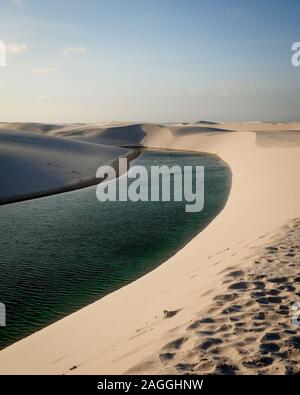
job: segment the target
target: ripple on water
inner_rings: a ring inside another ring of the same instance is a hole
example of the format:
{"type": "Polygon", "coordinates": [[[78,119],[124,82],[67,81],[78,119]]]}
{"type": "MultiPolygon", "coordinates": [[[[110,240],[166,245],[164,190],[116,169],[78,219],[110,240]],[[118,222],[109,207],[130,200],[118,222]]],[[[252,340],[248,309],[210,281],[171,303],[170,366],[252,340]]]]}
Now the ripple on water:
{"type": "Polygon", "coordinates": [[[0,214],[2,229],[0,240],[0,301],[6,304],[7,312],[7,327],[0,327],[0,347],[4,347],[42,328],[140,277],[156,267],[175,253],[205,227],[222,209],[228,197],[231,181],[231,173],[226,164],[215,156],[205,154],[197,155],[188,153],[145,151],[135,163],[144,166],[156,165],[205,166],[205,205],[202,213],[185,213],[184,206],[185,202],[158,203],[144,202],[110,202],[100,203],[96,200],[95,187],[1,207],[0,214]]]}

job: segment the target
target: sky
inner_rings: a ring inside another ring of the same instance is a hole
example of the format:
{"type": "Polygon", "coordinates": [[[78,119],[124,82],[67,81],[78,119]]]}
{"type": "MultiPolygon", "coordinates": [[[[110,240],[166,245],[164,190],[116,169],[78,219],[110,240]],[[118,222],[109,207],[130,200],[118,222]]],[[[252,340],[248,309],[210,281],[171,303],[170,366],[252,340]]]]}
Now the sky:
{"type": "Polygon", "coordinates": [[[224,121],[244,121],[267,120],[277,121],[300,120],[300,67],[293,67],[291,45],[300,40],[300,0],[274,0],[265,2],[258,0],[116,0],[0,0],[0,41],[6,44],[6,67],[0,66],[0,121],[77,122],[133,121],[146,122],[189,122],[201,120],[224,121]]]}

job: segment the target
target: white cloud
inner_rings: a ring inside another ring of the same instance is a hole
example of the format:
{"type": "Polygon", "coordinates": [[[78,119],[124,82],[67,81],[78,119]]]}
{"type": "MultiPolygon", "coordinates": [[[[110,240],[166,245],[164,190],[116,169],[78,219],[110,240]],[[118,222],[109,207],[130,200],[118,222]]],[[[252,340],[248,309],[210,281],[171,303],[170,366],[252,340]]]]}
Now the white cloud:
{"type": "Polygon", "coordinates": [[[216,94],[218,96],[228,96],[230,93],[232,86],[232,81],[222,80],[217,83],[218,88],[216,94]]]}
{"type": "Polygon", "coordinates": [[[194,88],[187,90],[187,94],[194,96],[212,96],[210,95],[223,97],[231,95],[234,87],[236,85],[233,81],[225,80],[220,80],[215,83],[215,88],[211,87],[207,90],[199,88],[194,88]]]}
{"type": "Polygon", "coordinates": [[[207,91],[203,89],[193,89],[195,88],[191,89],[187,92],[191,95],[198,96],[205,96],[207,93],[207,91]]]}
{"type": "Polygon", "coordinates": [[[86,48],[82,47],[70,47],[66,48],[62,50],[62,54],[66,56],[72,54],[82,54],[87,52],[86,48]]]}
{"type": "Polygon", "coordinates": [[[56,68],[52,67],[49,67],[45,68],[36,68],[32,69],[32,72],[35,73],[48,73],[55,72],[56,70],[56,68]]]}
{"type": "Polygon", "coordinates": [[[6,49],[7,53],[14,54],[21,54],[27,51],[28,48],[26,44],[22,43],[7,43],[6,45],[6,49]]]}
{"type": "Polygon", "coordinates": [[[43,100],[47,99],[50,97],[48,95],[42,94],[44,95],[40,95],[39,94],[38,99],[43,100]]]}
{"type": "Polygon", "coordinates": [[[229,95],[229,91],[223,90],[224,91],[219,91],[215,94],[218,96],[228,96],[229,95]]]}

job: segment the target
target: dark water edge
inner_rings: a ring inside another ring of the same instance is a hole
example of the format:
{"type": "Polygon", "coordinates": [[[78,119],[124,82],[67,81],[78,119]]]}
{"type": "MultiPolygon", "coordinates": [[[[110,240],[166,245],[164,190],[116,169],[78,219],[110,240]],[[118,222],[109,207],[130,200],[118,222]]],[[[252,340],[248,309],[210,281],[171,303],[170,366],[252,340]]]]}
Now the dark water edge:
{"type": "Polygon", "coordinates": [[[205,166],[205,201],[204,210],[199,213],[186,213],[184,209],[186,202],[109,202],[101,203],[95,198],[96,186],[58,195],[0,207],[1,232],[0,237],[0,302],[5,303],[7,311],[7,327],[0,327],[0,349],[5,347],[37,331],[137,279],[155,268],[172,256],[209,224],[222,209],[227,201],[231,185],[231,171],[225,163],[214,155],[186,153],[173,151],[152,151],[146,150],[133,164],[147,166],[156,165],[205,166]]]}

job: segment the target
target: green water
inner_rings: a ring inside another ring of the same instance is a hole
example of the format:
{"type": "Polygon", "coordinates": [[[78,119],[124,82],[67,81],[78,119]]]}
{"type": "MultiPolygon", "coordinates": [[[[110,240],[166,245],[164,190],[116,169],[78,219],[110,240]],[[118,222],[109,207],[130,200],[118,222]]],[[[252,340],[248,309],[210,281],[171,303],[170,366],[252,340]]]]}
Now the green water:
{"type": "Polygon", "coordinates": [[[231,185],[231,172],[224,162],[214,156],[205,154],[201,155],[177,152],[145,151],[133,164],[147,166],[156,165],[205,166],[205,201],[204,210],[199,213],[186,213],[184,209],[186,202],[99,202],[96,198],[96,186],[76,191],[34,200],[0,207],[1,232],[0,237],[0,302],[5,303],[7,312],[7,327],[0,327],[0,348],[5,347],[83,307],[111,292],[129,283],[155,268],[179,250],[185,244],[206,227],[225,205],[231,185]]]}

